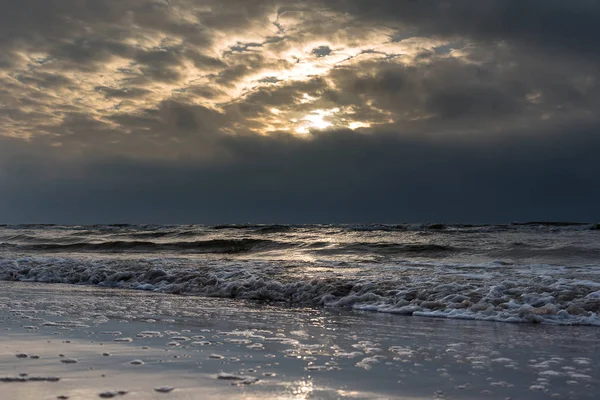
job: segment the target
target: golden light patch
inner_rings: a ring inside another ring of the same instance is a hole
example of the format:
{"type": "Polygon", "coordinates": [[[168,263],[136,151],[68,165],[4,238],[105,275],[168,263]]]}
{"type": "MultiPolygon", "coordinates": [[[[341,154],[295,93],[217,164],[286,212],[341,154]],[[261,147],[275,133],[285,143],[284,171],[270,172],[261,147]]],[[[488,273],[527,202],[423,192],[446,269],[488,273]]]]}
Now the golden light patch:
{"type": "MultiPolygon", "coordinates": [[[[351,105],[338,106],[335,100],[321,97],[325,90],[334,91],[336,83],[331,74],[336,68],[345,68],[372,58],[382,62],[411,64],[421,53],[449,43],[436,39],[415,37],[397,41],[393,39],[396,29],[355,24],[351,17],[322,9],[314,10],[290,7],[283,11],[276,7],[264,17],[251,20],[241,26],[201,27],[204,19],[222,10],[205,4],[169,4],[165,11],[167,20],[183,28],[175,33],[136,24],[133,16],[126,16],[120,43],[130,50],[112,54],[97,63],[89,63],[89,68],[75,68],[67,58],[53,57],[47,52],[33,48],[17,53],[22,62],[4,75],[0,72],[0,80],[9,84],[12,103],[21,98],[32,98],[31,104],[21,106],[23,116],[6,117],[1,121],[6,135],[24,136],[43,133],[46,127],[60,126],[69,114],[83,115],[113,128],[128,129],[114,116],[141,113],[158,108],[162,102],[173,101],[205,107],[225,114],[230,106],[239,120],[219,127],[222,134],[245,130],[263,135],[283,131],[300,135],[331,129],[360,129],[387,122],[396,116],[388,115],[377,121],[383,111],[376,109],[366,98],[360,106],[363,112],[357,114],[351,105]],[[257,92],[265,99],[279,90],[291,89],[283,95],[283,105],[269,100],[257,100],[245,108],[243,103],[257,92]],[[68,83],[43,85],[30,78],[37,74],[63,78],[68,83]],[[190,35],[202,35],[195,42],[190,35]]],[[[79,46],[77,37],[69,45],[79,46]]]]}
{"type": "Polygon", "coordinates": [[[357,121],[353,121],[349,123],[348,124],[348,128],[352,130],[355,130],[361,128],[367,128],[371,126],[370,124],[366,122],[357,121]]]}
{"type": "Polygon", "coordinates": [[[309,133],[311,129],[319,130],[323,130],[328,128],[332,126],[333,124],[325,119],[330,113],[324,110],[315,110],[310,114],[305,116],[299,126],[295,127],[295,132],[301,134],[305,134],[309,133]]]}

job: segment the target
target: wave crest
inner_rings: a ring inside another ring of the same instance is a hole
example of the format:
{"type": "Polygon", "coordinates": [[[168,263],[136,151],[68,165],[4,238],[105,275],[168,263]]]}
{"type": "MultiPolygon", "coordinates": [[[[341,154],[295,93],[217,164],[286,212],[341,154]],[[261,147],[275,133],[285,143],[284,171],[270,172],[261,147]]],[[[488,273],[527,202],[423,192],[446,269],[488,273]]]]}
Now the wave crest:
{"type": "Polygon", "coordinates": [[[358,272],[343,273],[344,267],[331,266],[325,273],[318,273],[325,267],[308,265],[293,267],[275,263],[222,261],[195,266],[192,261],[180,259],[159,260],[153,259],[127,260],[90,260],[44,257],[9,260],[0,260],[0,279],[10,280],[95,285],[180,294],[242,299],[281,303],[296,306],[346,307],[361,310],[422,316],[509,322],[527,322],[563,325],[600,325],[600,284],[594,281],[576,278],[582,274],[565,276],[563,269],[546,270],[543,275],[528,276],[531,266],[514,266],[491,264],[484,267],[452,266],[395,266],[385,271],[365,266],[358,272]]]}
{"type": "Polygon", "coordinates": [[[60,252],[110,252],[114,253],[123,252],[148,252],[181,251],[197,253],[222,253],[227,254],[247,252],[259,249],[279,248],[287,244],[275,241],[255,239],[213,239],[215,240],[170,242],[163,243],[148,241],[109,241],[97,243],[80,242],[69,244],[57,244],[49,243],[17,246],[22,250],[37,251],[60,252]]]}

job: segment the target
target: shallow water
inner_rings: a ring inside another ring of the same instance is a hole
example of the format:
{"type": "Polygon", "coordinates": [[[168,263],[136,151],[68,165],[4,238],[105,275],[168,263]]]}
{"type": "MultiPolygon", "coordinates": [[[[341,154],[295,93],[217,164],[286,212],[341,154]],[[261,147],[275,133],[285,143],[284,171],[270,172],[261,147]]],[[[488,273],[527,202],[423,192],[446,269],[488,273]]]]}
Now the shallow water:
{"type": "Polygon", "coordinates": [[[127,390],[127,398],[153,398],[159,394],[173,398],[190,398],[202,394],[203,398],[381,398],[540,399],[554,398],[575,399],[596,398],[600,367],[600,331],[593,327],[563,327],[425,318],[350,311],[258,305],[252,302],[64,285],[3,282],[1,286],[0,326],[5,333],[1,336],[0,377],[17,377],[21,372],[33,377],[57,377],[59,382],[0,382],[1,388],[24,398],[55,398],[61,394],[79,398],[94,398],[103,391],[127,390]],[[176,388],[168,394],[153,391],[164,386],[176,388]],[[72,363],[62,363],[63,359],[76,360],[72,363]]]}

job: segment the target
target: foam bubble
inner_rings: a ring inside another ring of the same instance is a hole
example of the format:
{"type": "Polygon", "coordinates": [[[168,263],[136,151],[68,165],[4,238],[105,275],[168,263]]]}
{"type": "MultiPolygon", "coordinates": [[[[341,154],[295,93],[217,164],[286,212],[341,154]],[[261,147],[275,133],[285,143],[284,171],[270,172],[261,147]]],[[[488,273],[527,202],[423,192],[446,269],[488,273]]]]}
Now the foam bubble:
{"type": "Polygon", "coordinates": [[[362,359],[360,362],[356,363],[356,367],[362,368],[367,370],[371,369],[373,365],[377,364],[380,362],[377,358],[373,357],[369,357],[362,359]]]}
{"type": "Polygon", "coordinates": [[[217,374],[216,378],[220,380],[224,380],[233,381],[235,385],[236,384],[251,384],[256,382],[259,380],[257,377],[251,376],[234,374],[230,373],[221,372],[217,374]]]}
{"type": "Polygon", "coordinates": [[[124,338],[116,338],[112,341],[119,343],[129,343],[133,342],[133,339],[128,337],[124,338]]]}
{"type": "Polygon", "coordinates": [[[190,339],[189,337],[181,336],[176,336],[169,338],[173,341],[175,341],[182,342],[189,341],[190,339]]]}
{"type": "Polygon", "coordinates": [[[139,333],[135,336],[142,338],[163,337],[161,336],[163,336],[161,332],[155,331],[143,331],[139,333]]]}

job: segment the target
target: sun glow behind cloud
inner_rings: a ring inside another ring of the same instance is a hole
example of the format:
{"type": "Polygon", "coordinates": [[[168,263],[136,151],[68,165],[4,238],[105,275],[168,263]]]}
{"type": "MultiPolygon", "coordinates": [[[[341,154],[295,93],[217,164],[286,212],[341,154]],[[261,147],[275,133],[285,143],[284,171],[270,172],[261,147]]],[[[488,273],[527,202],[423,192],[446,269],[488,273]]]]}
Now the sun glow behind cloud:
{"type": "Polygon", "coordinates": [[[294,129],[295,132],[301,134],[305,134],[309,133],[311,129],[322,130],[329,128],[334,124],[325,118],[332,116],[332,115],[339,111],[339,108],[330,110],[314,110],[303,118],[294,129]]]}
{"type": "MultiPolygon", "coordinates": [[[[45,51],[33,48],[20,52],[22,62],[0,77],[1,83],[13,85],[10,103],[24,97],[34,97],[36,104],[20,107],[30,113],[22,118],[0,117],[6,136],[28,137],[33,134],[50,134],[74,113],[100,125],[130,133],[133,128],[124,126],[123,121],[150,115],[166,102],[172,101],[205,108],[234,117],[235,122],[216,128],[231,135],[243,130],[263,135],[279,132],[301,135],[331,129],[366,129],[377,125],[422,118],[421,114],[386,111],[365,94],[350,99],[336,98],[336,91],[343,90],[344,80],[333,76],[341,71],[362,71],[367,64],[366,74],[374,81],[378,80],[376,70],[386,66],[409,67],[422,63],[441,46],[448,46],[450,41],[423,37],[406,37],[399,41],[397,30],[390,27],[356,23],[350,16],[320,9],[309,9],[298,4],[280,8],[271,7],[240,24],[225,23],[228,14],[218,2],[208,2],[199,7],[185,0],[175,0],[160,5],[154,3],[152,25],[135,23],[132,15],[126,14],[125,25],[120,26],[122,40],[108,40],[112,27],[105,25],[90,27],[88,36],[75,35],[45,51]],[[60,85],[41,80],[40,76],[61,77],[65,83],[60,85]],[[87,64],[77,61],[85,55],[87,64]],[[43,119],[45,124],[38,124],[36,118],[43,119]],[[164,27],[154,26],[164,20],[164,27]]],[[[468,56],[467,51],[438,55],[443,57],[468,56]]]]}
{"type": "MultiPolygon", "coordinates": [[[[1,198],[10,221],[27,220],[46,204],[62,204],[72,198],[74,207],[49,207],[44,215],[53,217],[98,198],[98,205],[111,204],[114,188],[133,188],[131,199],[173,183],[172,193],[184,193],[181,188],[199,187],[191,208],[182,207],[182,222],[199,209],[211,210],[223,204],[222,216],[237,208],[228,200],[242,198],[249,192],[261,192],[240,220],[253,219],[259,205],[267,215],[286,203],[293,212],[279,214],[283,219],[292,214],[304,219],[311,211],[325,207],[318,218],[343,220],[364,213],[364,198],[389,205],[364,218],[372,221],[401,209],[420,215],[457,204],[457,211],[437,215],[458,219],[481,206],[480,217],[488,212],[471,192],[454,189],[471,187],[494,196],[536,186],[540,197],[530,196],[535,216],[560,175],[573,202],[555,202],[553,208],[579,209],[578,198],[598,199],[591,191],[597,179],[597,116],[600,99],[598,2],[526,2],[499,0],[480,2],[447,2],[336,0],[183,0],[57,1],[0,1],[0,157],[1,198]],[[355,199],[351,209],[334,214],[330,211],[340,195],[355,199]],[[402,196],[402,188],[413,187],[424,196],[402,196]],[[408,201],[401,208],[385,199],[398,197],[408,201]],[[353,155],[362,150],[368,162],[356,163],[353,155]],[[438,202],[445,189],[456,202],[438,202]],[[19,203],[30,204],[16,217],[19,203]],[[68,196],[47,197],[58,190],[68,196]],[[329,199],[311,193],[326,193],[331,188],[329,199]],[[272,187],[279,188],[282,196],[273,196],[272,187]],[[148,192],[136,183],[148,181],[148,192]],[[215,202],[198,205],[213,195],[215,202]],[[389,182],[401,182],[396,191],[389,182]]],[[[127,210],[125,198],[114,208],[127,217],[138,211],[139,200],[127,210]]],[[[513,217],[512,206],[496,213],[499,219],[513,217]]],[[[160,210],[165,196],[142,196],[153,199],[160,210]]],[[[74,222],[87,213],[67,217],[74,222]]]]}

